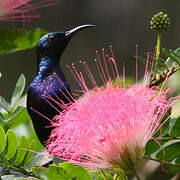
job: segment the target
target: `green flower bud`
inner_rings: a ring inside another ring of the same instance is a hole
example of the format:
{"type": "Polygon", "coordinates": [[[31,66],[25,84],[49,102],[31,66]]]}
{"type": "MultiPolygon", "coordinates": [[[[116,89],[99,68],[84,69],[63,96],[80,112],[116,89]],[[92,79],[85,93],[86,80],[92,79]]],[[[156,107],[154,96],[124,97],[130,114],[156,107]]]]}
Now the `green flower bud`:
{"type": "Polygon", "coordinates": [[[170,26],[170,20],[167,14],[162,13],[164,12],[159,12],[159,13],[153,16],[150,22],[150,27],[151,29],[159,32],[166,31],[167,31],[170,26]]]}

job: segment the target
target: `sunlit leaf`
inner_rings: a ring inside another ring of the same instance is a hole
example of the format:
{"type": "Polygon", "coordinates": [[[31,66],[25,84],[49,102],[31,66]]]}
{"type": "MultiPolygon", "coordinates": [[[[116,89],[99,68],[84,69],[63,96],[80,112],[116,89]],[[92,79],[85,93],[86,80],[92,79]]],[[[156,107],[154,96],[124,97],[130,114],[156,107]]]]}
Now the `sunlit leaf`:
{"type": "Polygon", "coordinates": [[[1,176],[2,180],[14,180],[15,179],[15,175],[5,175],[1,176]]]}
{"type": "Polygon", "coordinates": [[[17,138],[15,133],[10,129],[7,131],[7,152],[5,157],[8,159],[14,158],[12,157],[15,155],[17,147],[17,138]]]}
{"type": "Polygon", "coordinates": [[[6,143],[6,136],[3,128],[0,126],[0,153],[2,153],[4,151],[6,143]]]}
{"type": "Polygon", "coordinates": [[[90,180],[92,179],[90,175],[84,168],[80,166],[76,166],[72,163],[64,162],[65,163],[60,163],[59,166],[54,165],[50,165],[50,168],[49,166],[47,173],[46,171],[46,175],[48,179],[49,180],[56,179],[69,180],[73,179],[80,180],[90,180]]]}
{"type": "Polygon", "coordinates": [[[18,164],[20,164],[23,160],[26,154],[27,150],[24,149],[27,149],[28,145],[28,141],[26,137],[25,136],[21,136],[20,139],[17,151],[16,160],[14,161],[18,164]]]}
{"type": "Polygon", "coordinates": [[[5,111],[9,112],[9,105],[7,101],[6,101],[4,97],[0,96],[0,107],[4,109],[5,111]]]}
{"type": "Polygon", "coordinates": [[[3,179],[1,180],[39,180],[37,178],[31,177],[23,178],[25,177],[18,177],[14,175],[4,175],[0,177],[3,179]]]}
{"type": "Polygon", "coordinates": [[[15,107],[14,107],[19,101],[21,97],[25,87],[25,78],[23,74],[21,74],[17,82],[14,90],[12,96],[10,105],[10,109],[13,109],[11,108],[15,109],[15,107]]]}
{"type": "Polygon", "coordinates": [[[113,176],[109,173],[104,170],[100,170],[102,171],[98,170],[100,171],[91,172],[92,177],[93,175],[93,180],[105,180],[103,179],[110,180],[115,180],[113,179],[120,180],[126,180],[127,179],[125,175],[126,174],[122,174],[121,176],[121,172],[122,170],[119,171],[120,174],[118,174],[120,175],[115,177],[117,178],[113,178],[113,176]]]}
{"type": "Polygon", "coordinates": [[[0,54],[6,53],[10,53],[18,51],[20,51],[28,49],[35,47],[40,38],[44,35],[48,33],[42,29],[36,28],[38,29],[32,30],[23,29],[11,30],[10,29],[4,30],[0,30],[1,37],[0,42],[0,54]]]}
{"type": "Polygon", "coordinates": [[[32,140],[28,147],[29,152],[28,150],[26,154],[26,155],[23,161],[23,164],[26,165],[32,157],[34,153],[30,151],[32,150],[36,150],[36,141],[34,140],[32,140]]]}
{"type": "Polygon", "coordinates": [[[72,177],[69,173],[68,175],[67,173],[64,169],[54,165],[50,165],[50,167],[49,167],[47,172],[46,173],[47,179],[50,180],[60,179],[65,180],[69,180],[73,178],[74,178],[76,177],[72,177]]]}
{"type": "Polygon", "coordinates": [[[24,123],[30,120],[30,118],[27,112],[27,109],[23,107],[19,107],[15,110],[17,111],[15,111],[9,116],[8,117],[6,121],[6,124],[9,126],[7,127],[13,128],[17,126],[22,123],[24,123]]]}
{"type": "Polygon", "coordinates": [[[19,115],[25,108],[23,107],[18,107],[13,113],[9,113],[6,119],[6,123],[7,122],[19,115]]]}
{"type": "Polygon", "coordinates": [[[0,122],[3,122],[4,121],[4,117],[2,113],[0,111],[0,122]]]}
{"type": "MultiPolygon", "coordinates": [[[[31,176],[32,177],[26,177],[28,178],[19,177],[12,180],[38,180],[38,178],[35,178],[31,176]]],[[[43,180],[43,179],[42,178],[42,180],[43,180]]]]}
{"type": "Polygon", "coordinates": [[[45,148],[44,147],[40,142],[35,131],[33,127],[33,124],[31,130],[30,128],[31,132],[30,130],[30,135],[29,139],[30,141],[35,140],[36,142],[36,150],[40,150],[45,148]]]}
{"type": "Polygon", "coordinates": [[[60,167],[66,170],[68,174],[70,174],[73,176],[71,177],[76,177],[76,180],[81,180],[85,179],[87,180],[91,180],[91,176],[89,174],[86,169],[85,169],[81,166],[75,166],[75,164],[66,162],[62,163],[60,163],[59,166],[60,167]]]}
{"type": "MultiPolygon", "coordinates": [[[[42,173],[43,175],[46,170],[46,168],[41,168],[43,167],[39,168],[41,167],[32,167],[31,169],[34,174],[34,175],[39,176],[40,176],[42,173]]],[[[53,180],[53,179],[52,178],[52,180],[53,180]]]]}

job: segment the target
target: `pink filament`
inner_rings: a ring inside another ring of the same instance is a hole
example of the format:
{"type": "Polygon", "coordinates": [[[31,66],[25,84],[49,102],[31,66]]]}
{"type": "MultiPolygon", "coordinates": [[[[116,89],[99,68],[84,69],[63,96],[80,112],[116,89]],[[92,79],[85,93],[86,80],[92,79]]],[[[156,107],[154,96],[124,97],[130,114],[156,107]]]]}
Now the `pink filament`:
{"type": "Polygon", "coordinates": [[[135,152],[135,147],[138,146],[144,148],[147,142],[161,126],[160,122],[163,116],[167,111],[172,103],[173,102],[167,100],[164,94],[158,94],[155,90],[136,84],[126,89],[117,87],[115,88],[110,81],[107,85],[106,89],[99,88],[86,92],[83,97],[79,98],[75,103],[70,106],[68,110],[63,111],[59,116],[56,116],[55,121],[51,123],[55,127],[52,132],[46,148],[49,153],[69,161],[71,161],[89,168],[110,168],[110,161],[117,161],[123,157],[123,150],[127,147],[133,155],[135,152]]]}
{"type": "MultiPolygon", "coordinates": [[[[98,87],[93,76],[85,62],[81,62],[93,86],[91,90],[88,89],[82,72],[78,72],[73,63],[72,68],[68,67],[81,87],[84,95],[78,99],[52,120],[52,124],[54,127],[46,146],[48,152],[53,155],[57,156],[66,160],[71,161],[89,168],[97,169],[102,168],[109,168],[116,162],[124,161],[124,150],[128,151],[131,155],[136,155],[137,151],[136,147],[144,149],[147,142],[162,126],[161,121],[167,111],[175,100],[172,98],[168,100],[166,96],[169,91],[163,89],[157,90],[157,87],[149,88],[147,81],[148,75],[148,69],[149,57],[148,55],[145,71],[144,85],[136,84],[126,87],[125,84],[125,68],[123,64],[123,86],[114,86],[110,76],[103,49],[102,54],[104,65],[100,60],[100,56],[97,54],[97,68],[99,72],[99,75],[105,84],[101,87],[98,87]],[[103,69],[105,66],[105,72],[103,69]]],[[[110,68],[117,84],[119,79],[119,74],[113,52],[111,46],[111,58],[108,54],[106,57],[110,61],[110,68]]],[[[138,69],[136,61],[136,70],[138,69]]]]}
{"type": "Polygon", "coordinates": [[[41,17],[41,16],[38,11],[39,8],[56,5],[58,1],[56,0],[40,0],[42,1],[34,0],[2,0],[4,1],[0,2],[0,20],[3,21],[19,21],[23,22],[27,20],[27,21],[33,18],[37,18],[41,17]]]}

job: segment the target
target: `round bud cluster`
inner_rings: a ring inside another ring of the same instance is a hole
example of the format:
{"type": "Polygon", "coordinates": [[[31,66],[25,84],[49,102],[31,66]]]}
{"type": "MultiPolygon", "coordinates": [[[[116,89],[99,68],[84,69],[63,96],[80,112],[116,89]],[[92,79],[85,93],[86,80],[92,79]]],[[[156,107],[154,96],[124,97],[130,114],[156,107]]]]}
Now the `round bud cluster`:
{"type": "Polygon", "coordinates": [[[170,26],[170,20],[167,14],[162,13],[164,12],[159,12],[159,13],[154,15],[151,20],[150,23],[151,29],[157,31],[167,31],[170,26]]]}

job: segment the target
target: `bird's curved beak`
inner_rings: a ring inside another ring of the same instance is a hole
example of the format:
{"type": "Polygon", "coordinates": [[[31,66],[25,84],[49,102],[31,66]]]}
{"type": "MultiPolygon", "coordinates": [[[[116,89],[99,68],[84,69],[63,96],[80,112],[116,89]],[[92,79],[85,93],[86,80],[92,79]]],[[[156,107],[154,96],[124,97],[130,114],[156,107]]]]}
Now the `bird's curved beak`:
{"type": "Polygon", "coordinates": [[[76,33],[80,31],[90,27],[94,27],[96,25],[88,24],[86,25],[84,25],[78,26],[70,30],[65,32],[65,36],[69,38],[70,38],[76,33]]]}

